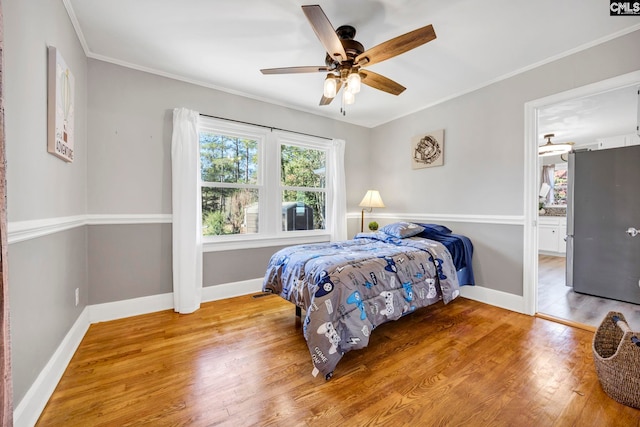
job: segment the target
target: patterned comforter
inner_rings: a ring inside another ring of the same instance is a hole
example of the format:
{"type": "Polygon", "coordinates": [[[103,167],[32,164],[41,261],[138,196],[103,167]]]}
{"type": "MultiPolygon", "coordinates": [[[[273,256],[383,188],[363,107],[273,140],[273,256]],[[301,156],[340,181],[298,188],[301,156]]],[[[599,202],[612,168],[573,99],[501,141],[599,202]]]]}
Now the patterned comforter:
{"type": "Polygon", "coordinates": [[[281,250],[272,256],[265,275],[263,286],[264,291],[278,294],[305,310],[303,329],[314,367],[313,375],[322,374],[326,379],[330,379],[337,364],[346,352],[366,347],[371,333],[378,325],[398,318],[419,308],[427,306],[442,300],[446,304],[459,295],[459,287],[455,269],[449,252],[440,242],[416,237],[400,239],[379,232],[347,241],[293,246],[281,250]]]}

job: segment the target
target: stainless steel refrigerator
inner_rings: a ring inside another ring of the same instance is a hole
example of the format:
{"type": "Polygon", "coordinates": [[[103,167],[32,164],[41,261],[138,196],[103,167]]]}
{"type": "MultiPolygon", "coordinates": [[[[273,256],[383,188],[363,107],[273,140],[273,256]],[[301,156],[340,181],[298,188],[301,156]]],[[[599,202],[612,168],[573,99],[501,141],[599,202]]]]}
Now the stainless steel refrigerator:
{"type": "Polygon", "coordinates": [[[593,151],[578,151],[569,155],[567,226],[567,286],[572,286],[575,292],[640,304],[640,235],[637,235],[640,228],[640,145],[593,151]]]}

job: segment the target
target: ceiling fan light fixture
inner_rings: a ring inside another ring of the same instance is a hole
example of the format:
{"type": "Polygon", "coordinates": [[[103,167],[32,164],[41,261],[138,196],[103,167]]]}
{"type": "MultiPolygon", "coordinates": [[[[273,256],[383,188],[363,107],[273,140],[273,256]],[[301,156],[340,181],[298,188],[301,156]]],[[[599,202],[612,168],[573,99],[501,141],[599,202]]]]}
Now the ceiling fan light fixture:
{"type": "Polygon", "coordinates": [[[325,50],[324,61],[325,65],[319,66],[307,66],[261,69],[262,74],[290,74],[320,72],[328,72],[323,87],[323,96],[319,102],[320,106],[329,105],[340,90],[343,90],[341,112],[345,116],[345,110],[344,106],[355,102],[354,94],[360,92],[362,83],[373,88],[397,96],[407,88],[390,79],[372,71],[366,71],[361,68],[390,59],[431,41],[437,38],[432,25],[428,25],[385,41],[367,50],[360,42],[354,39],[356,32],[355,27],[348,25],[344,25],[335,30],[320,5],[303,5],[302,10],[312,28],[325,50]]]}
{"type": "Polygon", "coordinates": [[[350,92],[354,94],[360,92],[361,88],[361,78],[358,72],[356,71],[352,71],[349,75],[347,79],[347,86],[350,92]]]}
{"type": "Polygon", "coordinates": [[[564,154],[572,150],[573,143],[561,143],[555,144],[551,142],[551,138],[555,136],[554,134],[548,134],[543,137],[548,141],[543,145],[539,146],[538,151],[538,155],[541,157],[564,154]]]}
{"type": "Polygon", "coordinates": [[[333,98],[336,96],[337,90],[337,81],[334,75],[330,73],[329,73],[326,78],[324,82],[323,91],[323,95],[327,98],[333,98]]]}

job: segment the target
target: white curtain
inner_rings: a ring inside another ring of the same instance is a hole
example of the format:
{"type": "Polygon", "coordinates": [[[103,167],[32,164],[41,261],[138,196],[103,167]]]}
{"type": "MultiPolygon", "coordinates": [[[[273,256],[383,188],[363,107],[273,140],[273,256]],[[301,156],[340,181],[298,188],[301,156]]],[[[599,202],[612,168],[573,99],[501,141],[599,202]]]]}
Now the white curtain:
{"type": "Polygon", "coordinates": [[[331,190],[333,195],[332,212],[332,216],[333,220],[330,232],[332,241],[347,240],[346,205],[346,189],[344,163],[345,141],[343,140],[334,139],[332,142],[332,148],[330,154],[332,158],[331,165],[333,165],[330,171],[330,176],[331,190]]]}
{"type": "Polygon", "coordinates": [[[199,171],[198,112],[192,111],[185,108],[175,108],[173,114],[172,155],[172,228],[173,277],[174,311],[181,313],[192,313],[200,307],[202,290],[202,251],[201,190],[199,184],[199,171]]]}
{"type": "Polygon", "coordinates": [[[544,165],[542,168],[542,175],[541,177],[542,183],[546,183],[550,186],[550,190],[546,197],[546,204],[554,204],[554,192],[555,170],[555,165],[544,165]]]}

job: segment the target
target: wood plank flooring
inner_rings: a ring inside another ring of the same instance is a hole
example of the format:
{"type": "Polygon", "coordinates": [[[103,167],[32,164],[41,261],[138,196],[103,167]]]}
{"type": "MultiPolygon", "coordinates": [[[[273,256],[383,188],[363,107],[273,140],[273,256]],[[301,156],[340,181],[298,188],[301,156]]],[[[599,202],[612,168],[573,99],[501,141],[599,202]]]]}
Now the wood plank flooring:
{"type": "Polygon", "coordinates": [[[566,268],[566,258],[546,255],[539,255],[538,284],[538,312],[558,318],[590,326],[595,331],[609,311],[617,311],[623,313],[628,323],[634,331],[640,331],[640,305],[603,298],[574,292],[572,288],[565,286],[566,282],[565,274],[566,268]]]}
{"type": "Polygon", "coordinates": [[[257,298],[245,296],[207,303],[198,311],[187,316],[165,311],[91,326],[39,420],[38,426],[127,426],[131,425],[176,426],[251,426],[255,425],[294,426],[458,425],[483,426],[640,426],[640,411],[620,404],[609,398],[600,387],[592,360],[591,332],[490,306],[460,297],[447,305],[440,303],[381,326],[374,331],[368,348],[345,354],[330,381],[312,377],[310,356],[292,305],[273,294],[257,298]]]}

